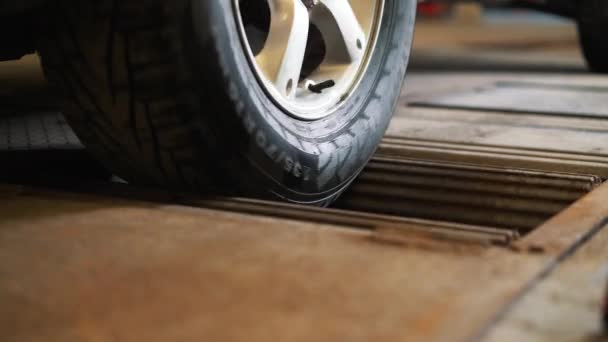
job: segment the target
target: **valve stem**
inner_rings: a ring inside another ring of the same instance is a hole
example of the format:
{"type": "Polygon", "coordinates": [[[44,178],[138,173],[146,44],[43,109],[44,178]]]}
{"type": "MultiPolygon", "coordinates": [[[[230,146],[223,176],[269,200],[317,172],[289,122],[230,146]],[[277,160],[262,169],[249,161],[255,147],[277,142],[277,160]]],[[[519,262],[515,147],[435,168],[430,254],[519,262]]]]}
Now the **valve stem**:
{"type": "Polygon", "coordinates": [[[321,82],[316,84],[312,83],[308,85],[308,89],[312,92],[317,94],[321,94],[325,89],[327,89],[331,88],[335,86],[335,81],[331,80],[326,80],[328,81],[321,82]]]}

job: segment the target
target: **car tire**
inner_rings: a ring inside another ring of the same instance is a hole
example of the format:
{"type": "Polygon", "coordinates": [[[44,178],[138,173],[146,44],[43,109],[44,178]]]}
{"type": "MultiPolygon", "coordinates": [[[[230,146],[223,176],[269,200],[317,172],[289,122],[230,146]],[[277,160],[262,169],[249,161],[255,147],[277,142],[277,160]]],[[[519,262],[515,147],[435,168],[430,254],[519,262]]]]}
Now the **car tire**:
{"type": "Polygon", "coordinates": [[[235,19],[235,8],[229,0],[102,0],[94,2],[64,1],[53,2],[46,34],[40,39],[39,52],[46,77],[65,94],[64,114],[84,145],[114,173],[132,183],[165,187],[174,191],[278,199],[296,203],[324,206],[335,200],[362,170],[377,148],[395,109],[405,75],[411,47],[417,0],[384,0],[374,46],[369,54],[365,70],[347,98],[321,118],[308,120],[294,117],[274,101],[256,76],[235,19]]]}
{"type": "Polygon", "coordinates": [[[608,1],[602,0],[582,0],[577,4],[579,8],[578,25],[581,44],[583,49],[584,55],[591,70],[600,73],[608,73],[608,46],[607,42],[608,32],[608,1]]]}

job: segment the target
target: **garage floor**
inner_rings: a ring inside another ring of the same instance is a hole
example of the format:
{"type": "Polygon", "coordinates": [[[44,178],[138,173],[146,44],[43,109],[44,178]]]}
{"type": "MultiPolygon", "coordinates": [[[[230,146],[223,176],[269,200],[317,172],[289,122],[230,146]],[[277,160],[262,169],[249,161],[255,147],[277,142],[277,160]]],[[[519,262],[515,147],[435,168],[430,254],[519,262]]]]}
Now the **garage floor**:
{"type": "Polygon", "coordinates": [[[282,341],[459,340],[602,340],[599,307],[608,272],[608,187],[601,184],[608,176],[608,78],[586,73],[572,25],[519,26],[421,23],[418,30],[411,71],[393,122],[376,157],[353,187],[332,209],[313,209],[244,199],[176,197],[155,189],[144,189],[119,182],[88,156],[57,110],[56,97],[42,80],[35,57],[0,65],[1,90],[0,151],[3,168],[0,172],[0,227],[0,329],[3,341],[138,340],[282,341]]]}

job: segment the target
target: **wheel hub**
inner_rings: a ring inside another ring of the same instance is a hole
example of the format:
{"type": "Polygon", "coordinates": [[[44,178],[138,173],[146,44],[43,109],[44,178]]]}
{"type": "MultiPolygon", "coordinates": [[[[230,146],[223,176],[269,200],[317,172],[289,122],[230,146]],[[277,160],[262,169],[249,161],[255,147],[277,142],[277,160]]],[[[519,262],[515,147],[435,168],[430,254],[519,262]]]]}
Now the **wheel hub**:
{"type": "Polygon", "coordinates": [[[375,44],[384,6],[384,0],[234,0],[236,12],[243,42],[254,72],[271,99],[289,114],[299,119],[314,120],[327,116],[348,99],[358,84],[366,69],[375,44]]]}

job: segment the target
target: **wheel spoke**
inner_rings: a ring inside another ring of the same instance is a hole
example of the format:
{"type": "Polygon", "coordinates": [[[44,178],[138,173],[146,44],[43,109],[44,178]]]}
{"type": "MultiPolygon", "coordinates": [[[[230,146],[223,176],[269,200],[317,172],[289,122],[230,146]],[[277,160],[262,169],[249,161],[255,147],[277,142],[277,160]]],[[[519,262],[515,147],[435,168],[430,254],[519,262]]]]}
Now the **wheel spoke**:
{"type": "Polygon", "coordinates": [[[308,10],[300,0],[279,0],[274,2],[274,6],[271,10],[272,14],[269,36],[263,49],[256,58],[258,64],[265,74],[281,93],[288,98],[294,98],[299,80],[305,56],[310,21],[308,10]]]}
{"type": "MultiPolygon", "coordinates": [[[[365,34],[348,0],[319,0],[319,3],[325,7],[331,15],[331,19],[337,26],[339,38],[342,42],[351,61],[358,61],[364,54],[367,41],[365,34]]],[[[334,41],[336,37],[326,37],[326,40],[330,41],[334,41]]],[[[327,27],[327,23],[321,23],[320,26],[327,27]]],[[[326,20],[325,15],[322,20],[326,20]]]]}
{"type": "Polygon", "coordinates": [[[367,67],[373,58],[376,38],[381,36],[382,21],[386,0],[224,0],[233,2],[240,32],[252,70],[267,96],[284,111],[297,119],[316,120],[326,117],[353,95],[361,80],[374,70],[367,67]]]}

